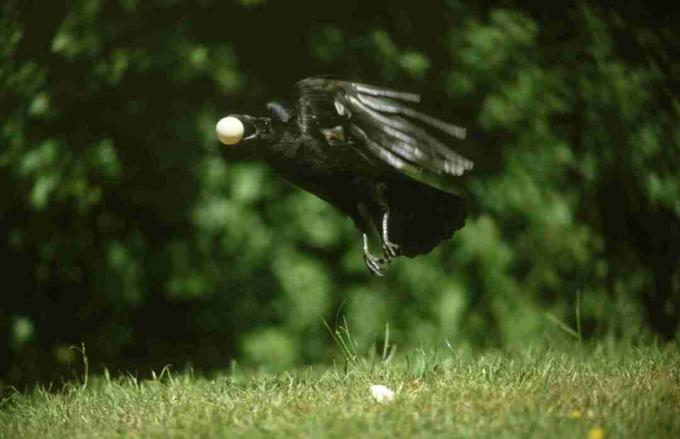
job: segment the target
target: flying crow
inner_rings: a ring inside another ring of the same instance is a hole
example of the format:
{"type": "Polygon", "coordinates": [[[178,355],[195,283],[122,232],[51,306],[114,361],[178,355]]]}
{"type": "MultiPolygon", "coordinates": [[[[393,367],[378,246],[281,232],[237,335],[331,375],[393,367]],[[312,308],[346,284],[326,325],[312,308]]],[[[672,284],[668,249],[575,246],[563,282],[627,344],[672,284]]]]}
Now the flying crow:
{"type": "Polygon", "coordinates": [[[321,198],[352,218],[357,228],[362,232],[364,260],[371,274],[381,276],[392,259],[401,255],[412,257],[427,253],[464,226],[466,211],[463,197],[433,186],[427,176],[460,176],[473,167],[473,163],[447,147],[448,140],[465,138],[465,129],[444,122],[411,108],[408,104],[419,103],[419,95],[370,85],[325,78],[314,77],[302,80],[295,85],[292,103],[270,102],[267,106],[272,114],[268,117],[257,117],[236,113],[220,120],[217,125],[217,138],[238,156],[265,160],[284,178],[321,198]],[[368,235],[376,233],[382,245],[382,257],[374,256],[369,250],[368,235]]]}

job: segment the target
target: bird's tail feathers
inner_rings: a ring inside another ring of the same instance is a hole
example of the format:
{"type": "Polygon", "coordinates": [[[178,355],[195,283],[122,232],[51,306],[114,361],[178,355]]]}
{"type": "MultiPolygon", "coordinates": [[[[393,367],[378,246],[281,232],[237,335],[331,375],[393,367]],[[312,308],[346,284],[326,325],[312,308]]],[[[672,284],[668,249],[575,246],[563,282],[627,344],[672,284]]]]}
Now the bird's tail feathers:
{"type": "Polygon", "coordinates": [[[424,184],[411,179],[401,179],[388,186],[386,195],[390,210],[390,218],[388,232],[391,241],[400,245],[406,256],[412,257],[428,253],[442,241],[450,238],[455,232],[464,226],[466,215],[466,208],[464,198],[424,184]]]}

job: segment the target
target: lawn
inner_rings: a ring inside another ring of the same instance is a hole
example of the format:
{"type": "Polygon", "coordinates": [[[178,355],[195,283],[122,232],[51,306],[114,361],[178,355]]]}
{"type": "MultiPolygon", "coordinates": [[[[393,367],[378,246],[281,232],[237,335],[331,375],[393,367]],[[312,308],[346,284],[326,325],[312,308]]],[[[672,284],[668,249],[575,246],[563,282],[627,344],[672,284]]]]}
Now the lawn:
{"type": "Polygon", "coordinates": [[[567,349],[525,348],[516,350],[475,352],[452,348],[440,353],[418,350],[397,356],[377,355],[372,358],[346,357],[342,364],[311,366],[275,374],[237,369],[208,377],[165,370],[148,379],[138,379],[130,375],[111,377],[107,374],[74,381],[56,391],[37,388],[29,393],[12,395],[0,404],[0,437],[34,437],[145,437],[484,437],[647,438],[680,437],[680,356],[676,346],[576,345],[567,349]],[[397,392],[392,402],[377,403],[371,396],[368,386],[382,383],[397,392]]]}

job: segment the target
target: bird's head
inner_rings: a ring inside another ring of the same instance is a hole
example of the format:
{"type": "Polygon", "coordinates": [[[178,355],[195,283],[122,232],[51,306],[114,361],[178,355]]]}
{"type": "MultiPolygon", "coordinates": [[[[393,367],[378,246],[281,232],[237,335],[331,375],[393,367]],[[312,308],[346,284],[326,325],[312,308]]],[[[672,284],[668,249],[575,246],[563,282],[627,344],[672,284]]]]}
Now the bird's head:
{"type": "Polygon", "coordinates": [[[241,147],[256,148],[256,146],[271,143],[274,139],[274,132],[270,118],[262,117],[255,117],[247,115],[237,114],[230,115],[219,120],[216,126],[216,132],[219,142],[232,148],[241,147]]]}

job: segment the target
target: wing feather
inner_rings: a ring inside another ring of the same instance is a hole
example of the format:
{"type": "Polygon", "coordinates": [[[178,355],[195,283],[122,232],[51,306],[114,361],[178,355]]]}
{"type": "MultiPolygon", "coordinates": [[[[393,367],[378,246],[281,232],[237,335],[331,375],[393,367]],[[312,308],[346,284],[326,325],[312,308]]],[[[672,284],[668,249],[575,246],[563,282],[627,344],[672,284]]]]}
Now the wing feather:
{"type": "MultiPolygon", "coordinates": [[[[459,175],[472,168],[472,162],[457,154],[437,139],[430,135],[426,131],[407,120],[397,116],[389,116],[372,110],[360,102],[358,98],[350,96],[348,100],[355,105],[350,106],[360,113],[368,116],[358,123],[371,126],[388,133],[394,138],[410,144],[417,149],[422,155],[433,158],[441,156],[444,160],[436,162],[432,160],[433,164],[438,162],[439,166],[427,168],[432,172],[459,175]]],[[[381,145],[388,149],[393,149],[396,145],[386,142],[381,145]]]]}
{"type": "Polygon", "coordinates": [[[473,168],[473,163],[451,149],[441,140],[428,132],[428,127],[456,140],[464,139],[467,131],[463,128],[437,119],[407,106],[401,102],[418,103],[421,97],[414,93],[403,92],[370,85],[322,78],[309,78],[296,83],[297,98],[296,105],[299,126],[302,131],[315,134],[334,127],[343,127],[355,146],[366,151],[376,158],[403,172],[420,174],[424,170],[436,174],[460,175],[473,168]]]}
{"type": "Polygon", "coordinates": [[[387,113],[400,114],[417,119],[452,136],[462,140],[466,138],[466,130],[461,127],[447,123],[423,113],[417,111],[399,104],[387,100],[367,96],[359,94],[357,97],[362,103],[375,110],[387,113]]]}
{"type": "Polygon", "coordinates": [[[407,161],[389,151],[389,150],[383,148],[369,137],[362,129],[357,126],[353,125],[349,128],[351,133],[364,141],[369,151],[390,165],[398,169],[413,172],[420,172],[420,170],[407,161]]]}
{"type": "Polygon", "coordinates": [[[403,100],[415,103],[420,103],[420,95],[414,93],[404,92],[382,88],[366,84],[358,83],[347,83],[348,86],[360,93],[376,96],[386,97],[403,100]]]}

